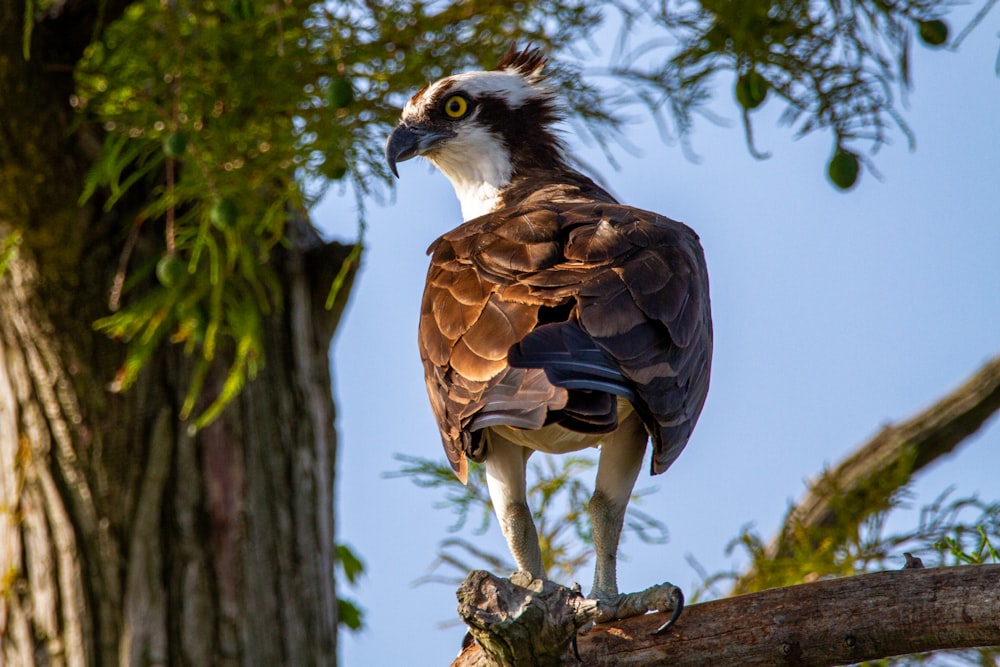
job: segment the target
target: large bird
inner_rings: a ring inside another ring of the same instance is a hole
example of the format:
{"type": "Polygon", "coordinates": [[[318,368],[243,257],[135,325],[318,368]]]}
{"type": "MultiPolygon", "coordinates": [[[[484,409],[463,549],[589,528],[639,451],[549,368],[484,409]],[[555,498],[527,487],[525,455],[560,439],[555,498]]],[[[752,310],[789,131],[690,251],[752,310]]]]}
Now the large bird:
{"type": "Polygon", "coordinates": [[[712,346],[708,275],[698,236],[686,225],[651,212],[623,205],[574,167],[556,128],[563,115],[543,72],[546,59],[538,49],[511,47],[494,70],[462,73],[439,80],[412,95],[386,144],[386,160],[397,177],[397,163],[420,155],[430,160],[453,183],[466,222],[435,240],[428,252],[431,256],[419,322],[419,347],[430,401],[450,464],[464,484],[469,460],[484,462],[490,496],[504,535],[519,568],[545,578],[536,530],[526,500],[526,462],[533,451],[563,453],[601,446],[594,493],[589,503],[596,560],[592,598],[611,599],[618,595],[615,560],[625,512],[650,438],[652,475],[666,471],[687,444],[708,392],[712,346]]]}

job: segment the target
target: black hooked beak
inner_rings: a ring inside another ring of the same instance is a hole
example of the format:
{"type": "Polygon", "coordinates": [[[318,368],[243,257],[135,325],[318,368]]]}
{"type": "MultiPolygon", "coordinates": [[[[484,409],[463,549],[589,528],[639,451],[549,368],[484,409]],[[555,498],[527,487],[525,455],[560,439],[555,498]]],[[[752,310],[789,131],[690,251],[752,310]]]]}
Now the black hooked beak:
{"type": "Polygon", "coordinates": [[[455,132],[447,130],[441,131],[430,130],[417,126],[400,124],[392,131],[387,140],[385,148],[385,157],[388,165],[393,174],[398,178],[397,162],[401,162],[423,154],[438,142],[444,139],[455,136],[455,132]]]}

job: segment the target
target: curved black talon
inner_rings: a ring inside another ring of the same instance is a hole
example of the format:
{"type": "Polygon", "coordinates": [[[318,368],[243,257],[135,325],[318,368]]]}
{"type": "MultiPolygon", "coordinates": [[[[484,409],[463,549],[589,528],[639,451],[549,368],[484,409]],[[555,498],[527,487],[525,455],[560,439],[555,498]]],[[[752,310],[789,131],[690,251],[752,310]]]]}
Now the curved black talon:
{"type": "Polygon", "coordinates": [[[673,596],[675,604],[675,606],[670,618],[656,630],[651,633],[653,635],[659,635],[663,633],[673,625],[679,619],[684,607],[684,595],[680,588],[675,587],[673,596]]]}

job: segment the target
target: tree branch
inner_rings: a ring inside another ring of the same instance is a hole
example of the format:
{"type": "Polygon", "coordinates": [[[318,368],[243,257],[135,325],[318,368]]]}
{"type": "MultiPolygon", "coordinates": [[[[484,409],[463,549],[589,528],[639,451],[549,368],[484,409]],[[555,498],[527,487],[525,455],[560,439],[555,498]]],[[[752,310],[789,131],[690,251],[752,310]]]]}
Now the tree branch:
{"type": "MultiPolygon", "coordinates": [[[[888,571],[786,587],[690,606],[671,629],[659,637],[651,634],[669,615],[652,614],[599,625],[578,640],[580,662],[568,651],[561,664],[603,667],[625,664],[635,667],[669,664],[674,666],[711,664],[715,666],[792,665],[799,667],[849,664],[867,660],[926,651],[1000,645],[1000,565],[978,565],[961,567],[888,571]]],[[[464,648],[451,667],[504,665],[491,659],[477,643],[464,648]]],[[[480,618],[495,615],[495,628],[510,621],[500,609],[481,609],[480,618]]],[[[547,619],[559,618],[572,623],[572,614],[554,614],[547,619]]],[[[518,636],[506,636],[507,645],[520,641],[518,636]]]]}
{"type": "MultiPolygon", "coordinates": [[[[872,513],[886,508],[892,495],[918,472],[939,458],[953,451],[959,444],[979,430],[1000,408],[1000,355],[988,362],[959,387],[910,419],[897,424],[884,426],[872,439],[854,451],[834,468],[823,473],[810,487],[806,497],[789,511],[783,527],[767,548],[766,557],[772,559],[793,557],[797,549],[814,550],[820,539],[829,540],[834,531],[837,537],[851,534],[864,519],[872,513]]],[[[752,567],[735,583],[733,593],[743,593],[761,589],[757,567],[752,567]]]]}

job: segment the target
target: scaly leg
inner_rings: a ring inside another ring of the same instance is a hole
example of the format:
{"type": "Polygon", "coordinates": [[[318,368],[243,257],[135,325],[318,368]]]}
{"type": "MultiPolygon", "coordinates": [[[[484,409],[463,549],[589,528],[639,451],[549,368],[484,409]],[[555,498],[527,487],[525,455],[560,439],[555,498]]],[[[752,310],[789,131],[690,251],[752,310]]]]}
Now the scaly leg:
{"type": "Polygon", "coordinates": [[[617,553],[626,509],[641,466],[648,436],[639,416],[632,411],[621,423],[620,428],[602,443],[594,494],[589,503],[596,559],[594,583],[590,597],[608,600],[618,595],[617,574],[617,553]]]}
{"type": "Polygon", "coordinates": [[[526,501],[526,464],[532,450],[513,443],[490,430],[487,434],[489,440],[485,466],[488,488],[500,526],[519,570],[528,571],[534,578],[545,578],[536,529],[526,501]]]}

